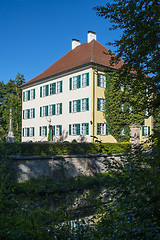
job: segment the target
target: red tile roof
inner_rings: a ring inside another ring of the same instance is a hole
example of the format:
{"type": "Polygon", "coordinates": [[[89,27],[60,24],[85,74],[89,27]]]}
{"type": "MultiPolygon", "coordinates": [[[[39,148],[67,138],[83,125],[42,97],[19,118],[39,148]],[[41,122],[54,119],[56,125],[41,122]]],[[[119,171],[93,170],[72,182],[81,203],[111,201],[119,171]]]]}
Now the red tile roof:
{"type": "Polygon", "coordinates": [[[110,61],[111,57],[108,53],[109,53],[109,50],[97,41],[96,40],[92,40],[89,44],[88,42],[76,47],[75,49],[71,50],[57,61],[48,68],[43,72],[37,76],[22,85],[23,86],[33,83],[34,83],[39,80],[44,79],[48,77],[53,76],[60,73],[79,67],[85,64],[92,63],[105,66],[107,67],[111,67],[115,69],[119,69],[122,65],[123,63],[122,59],[118,64],[114,64],[113,66],[110,65],[110,61]]]}

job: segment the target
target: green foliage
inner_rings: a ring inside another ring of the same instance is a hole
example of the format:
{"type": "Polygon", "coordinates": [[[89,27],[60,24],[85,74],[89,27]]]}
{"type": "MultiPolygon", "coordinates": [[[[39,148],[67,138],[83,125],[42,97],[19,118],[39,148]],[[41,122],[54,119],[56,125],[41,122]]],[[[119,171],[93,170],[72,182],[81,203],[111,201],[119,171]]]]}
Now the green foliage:
{"type": "Polygon", "coordinates": [[[25,143],[0,143],[0,155],[3,156],[9,155],[18,156],[33,156],[60,155],[74,155],[81,154],[79,155],[90,154],[101,154],[120,153],[125,152],[130,150],[132,144],[128,143],[66,143],[43,143],[41,142],[37,143],[27,142],[29,143],[23,142],[25,143]]]}
{"type": "Polygon", "coordinates": [[[134,76],[134,77],[130,74],[121,75],[115,72],[107,73],[108,77],[107,78],[107,87],[105,91],[105,112],[106,120],[109,125],[109,130],[110,134],[114,136],[118,141],[129,141],[130,137],[130,130],[129,125],[136,123],[143,124],[144,118],[145,113],[144,112],[146,102],[145,91],[144,85],[138,77],[134,76]],[[124,127],[124,136],[121,135],[121,131],[124,127]],[[123,86],[123,90],[121,90],[121,86],[123,86]],[[122,108],[122,103],[123,105],[123,111],[122,108]]]}
{"type": "Polygon", "coordinates": [[[15,79],[15,80],[10,79],[8,83],[4,84],[3,82],[0,82],[0,141],[5,141],[5,139],[8,133],[9,129],[9,118],[10,108],[12,108],[13,120],[13,128],[14,136],[16,137],[16,141],[19,142],[21,141],[21,131],[22,111],[22,95],[21,90],[19,87],[25,82],[24,77],[24,76],[18,73],[15,79]]]}

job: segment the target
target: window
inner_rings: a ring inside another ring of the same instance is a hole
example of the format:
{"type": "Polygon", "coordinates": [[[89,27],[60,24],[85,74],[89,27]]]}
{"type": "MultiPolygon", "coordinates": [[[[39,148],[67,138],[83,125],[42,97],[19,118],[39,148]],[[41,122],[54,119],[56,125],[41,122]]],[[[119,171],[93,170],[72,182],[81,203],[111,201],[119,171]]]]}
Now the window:
{"type": "Polygon", "coordinates": [[[122,83],[120,85],[120,90],[123,91],[124,91],[124,87],[122,83]]]}
{"type": "Polygon", "coordinates": [[[40,117],[49,116],[62,114],[62,103],[56,103],[58,104],[54,104],[47,106],[40,107],[40,117]]]}
{"type": "Polygon", "coordinates": [[[77,77],[73,77],[73,89],[77,89],[77,77]]]}
{"type": "Polygon", "coordinates": [[[132,106],[130,104],[129,108],[129,112],[131,115],[132,111],[132,106]]]}
{"type": "Polygon", "coordinates": [[[23,119],[30,119],[35,118],[35,109],[33,108],[31,109],[27,109],[23,110],[23,119]]]}
{"type": "Polygon", "coordinates": [[[108,135],[109,133],[108,128],[108,124],[106,123],[97,123],[97,135],[108,135]]]}
{"type": "Polygon", "coordinates": [[[121,135],[125,135],[124,127],[122,127],[120,133],[121,135]]]}
{"type": "Polygon", "coordinates": [[[31,89],[30,92],[30,100],[36,99],[35,98],[35,89],[31,89]]]}
{"type": "Polygon", "coordinates": [[[35,99],[35,89],[33,89],[23,92],[23,100],[24,102],[35,99]]]}
{"type": "Polygon", "coordinates": [[[23,133],[22,132],[23,136],[24,137],[33,137],[34,135],[34,127],[29,127],[31,128],[24,128],[22,129],[23,133]]]}
{"type": "Polygon", "coordinates": [[[60,113],[60,103],[57,103],[56,106],[56,114],[59,115],[60,113]]]}
{"type": "Polygon", "coordinates": [[[104,107],[105,99],[101,98],[97,98],[97,111],[102,111],[103,112],[104,111],[104,107]]]}
{"type": "Polygon", "coordinates": [[[148,137],[149,135],[150,137],[150,126],[142,126],[142,136],[148,137]]]}
{"type": "Polygon", "coordinates": [[[47,126],[42,126],[38,129],[40,130],[39,135],[43,137],[46,136],[47,136],[47,126]]]}
{"type": "Polygon", "coordinates": [[[69,135],[75,135],[73,136],[78,135],[89,135],[89,123],[84,123],[80,124],[69,124],[69,135]]]}
{"type": "Polygon", "coordinates": [[[90,86],[89,85],[89,73],[84,73],[86,74],[82,74],[82,87],[90,86]]]}
{"type": "Polygon", "coordinates": [[[41,87],[40,88],[40,97],[43,97],[51,95],[58,93],[61,93],[62,91],[62,81],[57,81],[59,82],[55,82],[49,85],[45,85],[41,87]]]}
{"type": "Polygon", "coordinates": [[[61,136],[62,134],[62,125],[56,125],[55,128],[55,135],[57,136],[61,136]]]}
{"type": "Polygon", "coordinates": [[[83,98],[85,99],[81,99],[70,101],[69,102],[69,113],[73,112],[74,113],[84,111],[88,111],[89,109],[89,98],[83,98]]]}
{"type": "Polygon", "coordinates": [[[106,88],[106,79],[104,74],[102,74],[98,73],[97,78],[97,86],[104,88],[106,88]]]}
{"type": "Polygon", "coordinates": [[[73,100],[73,112],[77,112],[77,100],[73,100]]]}

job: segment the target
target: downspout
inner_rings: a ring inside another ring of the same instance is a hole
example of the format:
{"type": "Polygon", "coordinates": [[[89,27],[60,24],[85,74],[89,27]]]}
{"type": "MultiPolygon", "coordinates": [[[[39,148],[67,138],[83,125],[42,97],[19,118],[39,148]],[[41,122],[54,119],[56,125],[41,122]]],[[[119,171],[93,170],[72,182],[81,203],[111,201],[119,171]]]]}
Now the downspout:
{"type": "Polygon", "coordinates": [[[94,143],[95,129],[95,72],[93,69],[93,143],[94,143]]]}

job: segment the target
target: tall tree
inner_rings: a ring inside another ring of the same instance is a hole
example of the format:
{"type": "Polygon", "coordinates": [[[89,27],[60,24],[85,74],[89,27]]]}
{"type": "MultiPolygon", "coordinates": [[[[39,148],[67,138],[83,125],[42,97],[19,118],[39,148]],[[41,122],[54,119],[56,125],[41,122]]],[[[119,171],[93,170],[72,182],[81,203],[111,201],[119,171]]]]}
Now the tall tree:
{"type": "Polygon", "coordinates": [[[146,74],[150,76],[150,78],[140,78],[148,86],[152,93],[154,93],[152,100],[152,105],[153,109],[156,109],[156,116],[157,114],[157,107],[159,107],[160,97],[160,32],[160,4],[159,0],[140,0],[136,1],[130,0],[116,0],[111,4],[107,2],[105,6],[100,6],[94,7],[98,15],[107,19],[108,18],[112,24],[111,30],[121,29],[123,33],[120,39],[111,44],[117,46],[117,54],[118,58],[122,58],[125,62],[125,68],[129,71],[132,69],[136,69],[137,73],[141,75],[146,74]]]}
{"type": "Polygon", "coordinates": [[[21,129],[22,109],[22,95],[21,90],[19,87],[25,82],[24,75],[18,73],[15,79],[13,81],[11,78],[7,84],[5,84],[2,82],[0,82],[1,89],[0,92],[0,134],[0,141],[4,141],[8,133],[9,123],[9,116],[10,108],[12,108],[13,118],[13,128],[14,134],[16,138],[16,141],[21,141],[21,129]]]}

